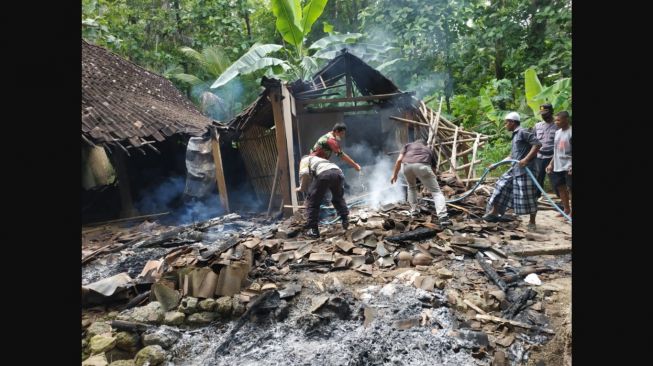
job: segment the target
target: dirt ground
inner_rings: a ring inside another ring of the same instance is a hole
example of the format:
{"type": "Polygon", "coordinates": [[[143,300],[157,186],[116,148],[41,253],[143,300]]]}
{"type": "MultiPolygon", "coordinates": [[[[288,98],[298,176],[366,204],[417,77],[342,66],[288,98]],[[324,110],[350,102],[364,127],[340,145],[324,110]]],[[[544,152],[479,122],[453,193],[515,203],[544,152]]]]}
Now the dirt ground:
{"type": "MultiPolygon", "coordinates": [[[[551,322],[551,328],[556,331],[556,335],[547,343],[538,349],[533,350],[527,365],[556,365],[571,366],[572,362],[571,354],[572,350],[571,297],[572,286],[571,271],[571,262],[566,273],[548,278],[544,283],[559,289],[551,294],[545,311],[551,322]]],[[[557,211],[543,211],[538,214],[538,232],[546,233],[551,235],[551,241],[537,243],[544,246],[555,245],[569,245],[571,241],[571,226],[563,222],[563,219],[556,217],[557,211]]]]}

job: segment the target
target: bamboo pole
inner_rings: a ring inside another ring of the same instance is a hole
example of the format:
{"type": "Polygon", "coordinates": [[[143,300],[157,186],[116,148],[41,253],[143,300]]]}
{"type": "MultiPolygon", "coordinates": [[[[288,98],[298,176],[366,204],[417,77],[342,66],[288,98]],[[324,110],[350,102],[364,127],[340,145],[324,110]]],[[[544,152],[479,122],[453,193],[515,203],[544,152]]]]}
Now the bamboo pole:
{"type": "MultiPolygon", "coordinates": [[[[436,113],[435,124],[433,128],[434,130],[434,140],[437,135],[438,130],[441,111],[443,101],[443,97],[441,97],[437,114],[436,113]]],[[[432,141],[431,144],[431,148],[433,148],[434,141],[432,141]]]]}
{"type": "Polygon", "coordinates": [[[454,173],[455,175],[456,167],[456,163],[457,155],[456,157],[457,142],[458,132],[458,128],[457,126],[454,133],[454,137],[451,156],[451,164],[450,171],[454,173]]]}
{"type": "MultiPolygon", "coordinates": [[[[467,177],[467,179],[471,179],[474,171],[474,164],[476,161],[476,155],[480,140],[480,134],[477,133],[477,136],[472,148],[473,149],[471,161],[471,165],[470,165],[467,177]]],[[[468,181],[466,186],[467,188],[469,187],[469,183],[468,181]]]]}
{"type": "MultiPolygon", "coordinates": [[[[472,142],[476,140],[475,138],[470,138],[472,139],[461,139],[457,141],[461,143],[466,142],[472,142]]],[[[440,144],[445,145],[449,145],[453,144],[453,140],[449,141],[446,141],[440,142],[440,144]]],[[[483,141],[489,139],[485,136],[481,136],[479,140],[483,141]]]]}
{"type": "Polygon", "coordinates": [[[392,116],[391,116],[388,118],[402,122],[415,124],[418,125],[425,126],[430,128],[431,127],[429,124],[415,121],[403,118],[392,116]]]}

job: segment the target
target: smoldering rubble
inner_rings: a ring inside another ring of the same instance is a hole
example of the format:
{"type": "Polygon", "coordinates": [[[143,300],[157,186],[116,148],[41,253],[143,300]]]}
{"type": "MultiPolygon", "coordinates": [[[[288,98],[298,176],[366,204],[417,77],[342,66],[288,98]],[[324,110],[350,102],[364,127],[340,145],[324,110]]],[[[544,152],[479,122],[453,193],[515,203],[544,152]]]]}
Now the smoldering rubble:
{"type": "MultiPolygon", "coordinates": [[[[137,225],[91,228],[83,232],[82,289],[83,311],[82,328],[83,364],[99,364],[131,360],[137,365],[223,365],[237,363],[246,365],[315,364],[341,365],[434,364],[479,365],[526,364],[533,349],[543,346],[556,334],[547,311],[558,289],[548,281],[570,275],[571,263],[568,228],[548,233],[527,232],[517,218],[513,222],[489,223],[479,220],[492,187],[487,186],[448,209],[454,225],[448,228],[439,227],[430,202],[421,200],[419,216],[411,216],[406,202],[362,201],[351,209],[349,230],[343,230],[339,224],[322,224],[320,239],[308,239],[301,234],[302,211],[287,219],[234,213],[191,224],[167,226],[147,221],[137,225]]],[[[442,190],[448,198],[466,189],[452,174],[439,175],[442,190]]],[[[325,223],[332,218],[328,207],[321,222],[325,223]]]]}

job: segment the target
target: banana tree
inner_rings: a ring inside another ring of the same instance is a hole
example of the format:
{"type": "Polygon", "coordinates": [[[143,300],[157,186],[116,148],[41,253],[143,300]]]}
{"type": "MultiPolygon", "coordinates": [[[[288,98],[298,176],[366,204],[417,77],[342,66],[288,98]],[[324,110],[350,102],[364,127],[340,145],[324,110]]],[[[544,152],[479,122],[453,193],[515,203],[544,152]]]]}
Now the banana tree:
{"type": "Polygon", "coordinates": [[[280,67],[284,72],[291,68],[287,61],[277,58],[268,56],[269,54],[280,50],[284,46],[273,44],[254,44],[247,52],[236,61],[216,76],[217,78],[210,87],[212,89],[218,88],[226,84],[237,76],[253,73],[253,72],[274,67],[280,67]]]}
{"type": "Polygon", "coordinates": [[[217,91],[211,91],[210,86],[213,80],[233,68],[236,63],[232,63],[220,47],[211,46],[203,48],[201,52],[188,47],[183,47],[179,50],[195,64],[196,73],[184,73],[179,66],[168,68],[163,76],[180,81],[191,86],[191,97],[196,103],[204,114],[218,120],[229,120],[241,109],[248,97],[243,95],[244,89],[240,83],[232,83],[217,91]]]}
{"type": "Polygon", "coordinates": [[[560,79],[550,86],[546,87],[542,86],[537,76],[536,72],[533,68],[529,68],[524,72],[525,80],[525,87],[526,101],[536,117],[539,112],[539,105],[546,103],[551,103],[555,110],[567,110],[571,115],[571,78],[564,78],[560,79]]]}
{"type": "Polygon", "coordinates": [[[317,41],[306,48],[304,44],[314,24],[323,12],[328,0],[309,0],[302,9],[300,0],[271,0],[272,12],[276,18],[276,27],[284,41],[285,45],[270,44],[254,45],[245,54],[219,75],[211,87],[213,89],[222,87],[238,75],[250,74],[258,71],[265,70],[267,74],[272,75],[284,80],[304,79],[319,69],[318,60],[334,57],[335,49],[346,44],[350,44],[361,37],[361,34],[331,34],[317,41]],[[285,54],[285,59],[273,57],[269,55],[282,50],[285,54]]]}

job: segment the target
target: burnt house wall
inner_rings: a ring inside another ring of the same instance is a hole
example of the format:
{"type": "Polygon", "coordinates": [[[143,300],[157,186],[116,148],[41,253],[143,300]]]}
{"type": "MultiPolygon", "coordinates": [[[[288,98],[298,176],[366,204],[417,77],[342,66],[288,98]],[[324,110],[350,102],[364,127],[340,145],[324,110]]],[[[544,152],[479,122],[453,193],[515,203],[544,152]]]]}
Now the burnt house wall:
{"type": "MultiPolygon", "coordinates": [[[[167,179],[174,177],[185,177],[186,173],[185,161],[186,145],[189,137],[173,136],[166,140],[152,144],[159,150],[160,155],[145,147],[146,155],[135,149],[129,149],[130,156],[126,159],[132,202],[135,204],[149,192],[155,189],[167,179]]],[[[98,187],[88,190],[81,189],[81,212],[83,224],[99,221],[109,220],[118,218],[120,213],[120,198],[117,179],[113,185],[98,187]]],[[[175,205],[180,205],[183,191],[179,191],[179,196],[176,200],[175,205]]],[[[113,165],[115,163],[113,154],[108,154],[113,165]]]]}

